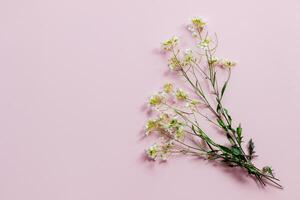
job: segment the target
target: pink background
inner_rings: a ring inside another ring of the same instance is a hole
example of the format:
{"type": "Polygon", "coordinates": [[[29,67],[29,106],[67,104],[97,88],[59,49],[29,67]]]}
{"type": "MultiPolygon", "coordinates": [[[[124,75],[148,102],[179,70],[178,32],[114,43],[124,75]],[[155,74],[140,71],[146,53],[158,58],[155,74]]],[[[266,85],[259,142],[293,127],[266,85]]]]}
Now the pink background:
{"type": "Polygon", "coordinates": [[[121,1],[85,0],[1,0],[0,5],[0,163],[0,200],[65,200],[134,199],[150,200],[155,199],[225,199],[300,200],[299,172],[300,166],[299,144],[300,140],[299,127],[300,69],[299,65],[300,39],[300,4],[298,0],[207,1],[201,0],[167,1],[157,0],[148,1],[134,0],[121,1]],[[271,187],[259,189],[253,180],[228,170],[200,160],[181,157],[175,158],[164,164],[144,161],[142,154],[145,147],[154,141],[142,138],[142,130],[146,117],[142,107],[147,97],[165,82],[166,60],[157,53],[160,42],[174,34],[185,36],[184,25],[188,18],[196,15],[204,17],[210,24],[210,30],[218,33],[220,41],[219,55],[237,60],[240,64],[235,69],[225,101],[235,119],[242,122],[247,139],[253,137],[260,157],[255,162],[260,166],[271,163],[285,188],[281,190],[271,187]]]}

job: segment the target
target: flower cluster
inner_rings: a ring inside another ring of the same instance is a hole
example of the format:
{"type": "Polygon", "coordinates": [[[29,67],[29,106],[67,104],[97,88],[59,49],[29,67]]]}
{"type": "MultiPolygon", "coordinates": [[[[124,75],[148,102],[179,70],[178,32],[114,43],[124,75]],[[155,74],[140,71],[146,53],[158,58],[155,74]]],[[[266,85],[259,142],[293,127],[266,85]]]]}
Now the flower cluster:
{"type": "Polygon", "coordinates": [[[173,84],[169,83],[166,83],[163,87],[164,92],[168,94],[173,92],[174,88],[173,84]]]}
{"type": "Polygon", "coordinates": [[[249,140],[247,149],[243,148],[244,136],[241,125],[237,125],[224,105],[222,101],[231,75],[231,68],[237,64],[233,61],[216,57],[215,52],[216,46],[212,47],[215,43],[209,35],[206,29],[207,23],[200,18],[195,17],[190,20],[188,28],[196,38],[194,50],[190,48],[184,51],[179,48],[179,38],[174,36],[162,43],[162,48],[170,54],[169,61],[169,66],[171,70],[177,71],[179,76],[183,77],[190,89],[191,95],[182,89],[176,88],[170,83],[166,83],[159,92],[150,97],[149,102],[150,108],[154,110],[155,116],[148,120],[145,127],[147,136],[153,133],[159,135],[161,139],[145,150],[149,158],[155,160],[159,158],[164,161],[173,154],[181,154],[197,156],[214,161],[220,161],[226,164],[230,167],[239,167],[244,169],[260,183],[264,186],[267,182],[271,182],[278,187],[282,188],[278,181],[274,176],[272,167],[267,166],[260,169],[253,164],[253,160],[256,156],[252,139],[249,140]],[[229,145],[219,144],[210,136],[202,125],[198,120],[200,117],[206,120],[222,132],[226,141],[229,145]],[[227,78],[223,81],[218,80],[220,70],[227,72],[227,78]]]}
{"type": "Polygon", "coordinates": [[[235,66],[236,66],[236,62],[230,60],[224,59],[220,59],[214,56],[209,59],[208,60],[208,64],[211,66],[219,66],[225,68],[231,68],[235,66]]]}
{"type": "Polygon", "coordinates": [[[176,70],[174,71],[181,69],[183,65],[182,64],[180,60],[175,56],[172,56],[169,60],[169,64],[168,64],[170,69],[172,70],[176,70]]]}
{"type": "MultiPolygon", "coordinates": [[[[167,102],[170,97],[173,97],[179,101],[185,101],[190,100],[189,97],[188,92],[187,92],[180,88],[175,89],[173,84],[169,83],[167,83],[163,85],[163,90],[158,92],[150,97],[148,103],[151,107],[156,108],[157,108],[164,105],[165,107],[167,104],[167,102]]],[[[194,105],[197,100],[193,99],[195,100],[191,100],[194,102],[194,105]]]]}
{"type": "Polygon", "coordinates": [[[187,27],[189,31],[191,31],[193,36],[195,37],[199,36],[204,29],[207,23],[202,19],[198,17],[193,17],[190,21],[190,23],[187,27]]]}
{"type": "Polygon", "coordinates": [[[163,143],[162,141],[160,145],[156,144],[156,143],[150,146],[146,151],[147,154],[150,159],[155,160],[158,158],[159,158],[164,161],[166,161],[171,154],[172,148],[174,147],[174,143],[171,141],[164,141],[163,143]]]}
{"type": "Polygon", "coordinates": [[[150,159],[154,159],[155,160],[158,156],[159,157],[163,160],[168,160],[166,159],[170,156],[175,149],[176,152],[176,147],[174,141],[183,141],[185,136],[185,131],[184,129],[185,123],[179,120],[175,115],[173,116],[166,113],[164,113],[155,119],[149,119],[146,125],[146,135],[148,135],[154,132],[157,132],[161,137],[163,141],[158,144],[156,143],[150,146],[146,151],[150,159]]]}
{"type": "Polygon", "coordinates": [[[178,89],[176,92],[176,97],[177,99],[182,101],[187,99],[188,98],[188,94],[184,91],[182,89],[178,89]]]}
{"type": "Polygon", "coordinates": [[[182,70],[183,68],[184,67],[192,65],[197,62],[197,60],[194,55],[192,50],[187,48],[182,56],[180,56],[177,54],[175,54],[169,58],[169,62],[168,65],[171,70],[176,71],[182,70]]]}
{"type": "Polygon", "coordinates": [[[177,46],[179,39],[178,37],[174,36],[172,38],[167,40],[162,43],[162,48],[165,50],[170,51],[177,46]]]}
{"type": "Polygon", "coordinates": [[[152,96],[151,95],[149,102],[150,105],[153,106],[158,106],[162,104],[164,100],[164,96],[160,94],[156,94],[152,96]]]}
{"type": "Polygon", "coordinates": [[[189,66],[196,62],[197,61],[193,54],[193,51],[190,49],[186,49],[183,57],[182,65],[185,66],[189,66]]]}

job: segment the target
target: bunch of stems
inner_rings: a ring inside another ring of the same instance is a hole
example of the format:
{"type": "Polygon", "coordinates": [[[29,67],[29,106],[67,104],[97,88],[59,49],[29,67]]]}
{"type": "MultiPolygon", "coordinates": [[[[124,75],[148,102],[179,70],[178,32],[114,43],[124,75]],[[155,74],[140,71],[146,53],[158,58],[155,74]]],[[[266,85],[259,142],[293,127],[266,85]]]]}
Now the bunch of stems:
{"type": "MultiPolygon", "coordinates": [[[[156,109],[163,113],[166,110],[170,110],[184,122],[184,132],[189,140],[183,140],[176,137],[170,129],[159,128],[159,132],[166,138],[172,141],[172,148],[168,148],[168,153],[174,154],[181,153],[188,155],[199,156],[212,161],[219,161],[230,167],[239,167],[243,169],[260,184],[264,186],[268,183],[280,188],[284,188],[279,184],[279,180],[274,176],[272,168],[268,166],[260,169],[254,165],[253,160],[257,155],[255,155],[254,146],[252,139],[248,142],[247,146],[243,148],[243,133],[241,125],[234,125],[233,120],[229,112],[223,104],[223,98],[231,76],[232,64],[226,67],[218,61],[216,61],[215,55],[218,44],[217,36],[213,48],[210,44],[201,49],[201,52],[197,52],[193,54],[193,58],[187,64],[182,61],[181,51],[176,45],[170,44],[168,51],[170,52],[173,62],[177,65],[172,69],[182,76],[189,86],[197,100],[206,108],[207,112],[203,112],[198,106],[194,106],[193,109],[186,110],[181,107],[167,101],[162,101],[163,109],[156,109]],[[226,138],[228,145],[219,144],[210,136],[206,132],[200,125],[198,117],[202,117],[214,126],[218,128],[226,138]],[[226,78],[223,82],[218,80],[218,72],[221,68],[227,72],[226,78]],[[199,138],[205,145],[201,144],[194,139],[199,138]]],[[[196,29],[194,35],[199,42],[210,40],[208,34],[201,29],[196,29]]],[[[186,96],[185,101],[190,102],[194,100],[186,96]]]]}

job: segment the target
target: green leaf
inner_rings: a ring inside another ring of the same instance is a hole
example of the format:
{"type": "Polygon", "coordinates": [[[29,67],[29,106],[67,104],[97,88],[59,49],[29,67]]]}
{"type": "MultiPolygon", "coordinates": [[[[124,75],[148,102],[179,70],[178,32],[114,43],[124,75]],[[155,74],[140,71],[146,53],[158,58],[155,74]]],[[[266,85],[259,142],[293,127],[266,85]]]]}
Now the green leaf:
{"type": "Polygon", "coordinates": [[[235,146],[231,146],[233,147],[231,149],[233,154],[237,156],[243,155],[242,154],[242,153],[239,147],[235,146]]]}
{"type": "Polygon", "coordinates": [[[228,110],[225,108],[223,108],[224,111],[231,125],[232,120],[231,116],[229,114],[228,110]]]}
{"type": "Polygon", "coordinates": [[[226,131],[227,131],[227,127],[226,126],[222,120],[218,118],[217,121],[220,126],[226,131]]]}
{"type": "Polygon", "coordinates": [[[219,147],[223,152],[228,154],[232,154],[232,153],[231,149],[225,146],[221,145],[219,145],[219,147]]]}
{"type": "Polygon", "coordinates": [[[241,125],[240,123],[236,130],[237,138],[239,144],[243,143],[242,142],[243,135],[242,137],[242,130],[241,125]]]}
{"type": "Polygon", "coordinates": [[[232,145],[236,144],[235,143],[231,135],[227,132],[226,137],[227,135],[227,138],[232,145]]]}
{"type": "Polygon", "coordinates": [[[216,71],[215,73],[214,71],[213,76],[212,82],[213,86],[215,86],[216,80],[216,71]]]}
{"type": "Polygon", "coordinates": [[[220,96],[221,100],[223,96],[226,88],[227,86],[227,81],[226,81],[223,86],[221,92],[221,98],[220,96]]]}
{"type": "Polygon", "coordinates": [[[257,169],[253,166],[248,166],[247,169],[249,174],[256,174],[257,173],[257,169]]]}
{"type": "Polygon", "coordinates": [[[193,125],[192,124],[192,128],[191,126],[193,132],[201,138],[206,142],[210,144],[215,146],[216,145],[214,141],[209,138],[205,133],[206,132],[203,132],[200,128],[193,125]],[[196,129],[197,127],[197,131],[196,129]]]}
{"type": "Polygon", "coordinates": [[[224,126],[225,126],[223,121],[222,120],[218,118],[217,121],[219,124],[219,125],[223,127],[224,126]]]}
{"type": "Polygon", "coordinates": [[[195,126],[193,124],[192,127],[191,127],[193,132],[198,135],[198,133],[195,129],[195,126]]]}

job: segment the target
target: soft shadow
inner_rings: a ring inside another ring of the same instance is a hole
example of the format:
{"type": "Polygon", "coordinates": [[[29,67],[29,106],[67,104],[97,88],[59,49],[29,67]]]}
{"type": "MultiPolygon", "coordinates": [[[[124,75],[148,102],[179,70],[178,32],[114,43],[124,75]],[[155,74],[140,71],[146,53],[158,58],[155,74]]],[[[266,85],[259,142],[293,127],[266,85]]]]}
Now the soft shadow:
{"type": "Polygon", "coordinates": [[[250,184],[250,180],[252,179],[256,184],[259,188],[264,189],[266,188],[253,176],[249,175],[247,171],[245,169],[238,167],[231,167],[224,163],[217,161],[208,161],[206,159],[202,158],[195,158],[194,161],[196,161],[203,160],[208,162],[205,163],[215,168],[217,169],[215,170],[219,170],[233,178],[233,179],[241,184],[245,185],[250,184]]]}
{"type": "Polygon", "coordinates": [[[144,152],[140,155],[139,159],[139,163],[141,163],[147,167],[147,169],[151,169],[150,170],[154,169],[156,164],[155,161],[154,161],[150,159],[149,158],[146,153],[147,152],[144,152]]]}

